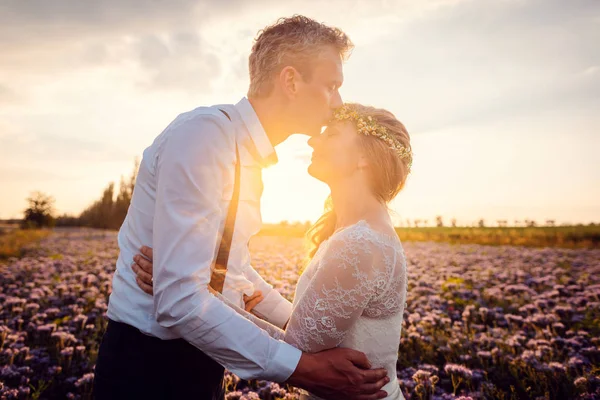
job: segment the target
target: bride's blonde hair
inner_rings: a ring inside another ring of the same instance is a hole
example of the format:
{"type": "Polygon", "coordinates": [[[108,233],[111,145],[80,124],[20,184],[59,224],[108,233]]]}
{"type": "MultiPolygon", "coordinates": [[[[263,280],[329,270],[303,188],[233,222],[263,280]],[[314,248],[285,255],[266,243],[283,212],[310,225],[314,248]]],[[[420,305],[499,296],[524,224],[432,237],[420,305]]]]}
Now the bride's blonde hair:
{"type": "MultiPolygon", "coordinates": [[[[412,158],[401,158],[395,150],[391,149],[387,143],[376,136],[368,135],[359,135],[359,142],[369,161],[370,188],[376,198],[386,205],[402,190],[405,185],[410,169],[412,158]]],[[[411,153],[410,137],[404,125],[390,112],[386,110],[358,104],[345,104],[366,118],[370,117],[379,125],[386,128],[388,134],[396,141],[411,153]]],[[[308,231],[307,236],[309,243],[309,259],[313,257],[322,242],[329,238],[335,230],[336,222],[336,214],[330,196],[326,199],[324,213],[308,231]]]]}

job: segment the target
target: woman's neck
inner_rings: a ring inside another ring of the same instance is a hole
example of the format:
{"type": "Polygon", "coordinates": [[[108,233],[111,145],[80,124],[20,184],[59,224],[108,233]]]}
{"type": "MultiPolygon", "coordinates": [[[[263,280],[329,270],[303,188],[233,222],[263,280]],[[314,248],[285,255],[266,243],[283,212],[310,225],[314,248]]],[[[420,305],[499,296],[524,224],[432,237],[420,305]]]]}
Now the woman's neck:
{"type": "Polygon", "coordinates": [[[330,185],[332,202],[336,215],[336,230],[356,223],[361,220],[371,220],[375,218],[380,218],[384,215],[387,215],[387,209],[371,192],[369,188],[361,182],[352,179],[342,182],[338,182],[334,185],[330,185]]]}

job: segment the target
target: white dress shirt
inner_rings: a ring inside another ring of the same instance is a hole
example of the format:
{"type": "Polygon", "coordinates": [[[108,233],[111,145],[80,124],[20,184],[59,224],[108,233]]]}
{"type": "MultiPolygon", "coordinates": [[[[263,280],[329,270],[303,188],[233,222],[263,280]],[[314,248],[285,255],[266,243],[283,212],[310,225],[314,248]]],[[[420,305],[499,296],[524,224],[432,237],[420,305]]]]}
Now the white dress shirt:
{"type": "Polygon", "coordinates": [[[134,326],[144,333],[163,339],[183,338],[243,379],[259,378],[280,382],[287,380],[297,366],[301,351],[282,341],[273,338],[210,293],[207,288],[233,191],[237,143],[240,155],[241,169],[239,204],[223,293],[228,300],[243,307],[243,294],[251,295],[255,290],[262,290],[265,299],[254,308],[275,326],[283,327],[291,313],[292,305],[259,276],[250,264],[248,241],[261,228],[260,201],[262,190],[262,168],[277,161],[276,153],[249,101],[244,98],[235,105],[200,107],[180,115],[144,150],[131,203],[118,235],[119,253],[107,312],[108,318],[134,326]],[[143,244],[154,248],[154,296],[148,295],[137,286],[131,266],[133,258],[143,244]],[[219,109],[225,110],[233,121],[228,119],[219,109]]]}

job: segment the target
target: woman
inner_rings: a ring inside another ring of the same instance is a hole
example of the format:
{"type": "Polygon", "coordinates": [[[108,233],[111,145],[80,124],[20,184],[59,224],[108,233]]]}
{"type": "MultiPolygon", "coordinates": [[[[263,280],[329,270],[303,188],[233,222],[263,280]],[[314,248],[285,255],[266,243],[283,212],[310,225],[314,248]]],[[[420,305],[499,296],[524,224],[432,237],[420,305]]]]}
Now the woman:
{"type": "MultiPolygon", "coordinates": [[[[388,393],[387,399],[403,399],[396,376],[397,349],[399,344],[406,297],[407,282],[406,261],[402,247],[389,216],[387,205],[404,186],[412,163],[412,155],[409,136],[403,124],[388,111],[357,104],[347,104],[336,111],[334,118],[322,135],[310,139],[308,143],[313,149],[312,161],[308,169],[309,174],[327,184],[331,190],[325,213],[308,232],[313,248],[310,254],[310,261],[297,283],[292,313],[284,331],[248,313],[261,299],[259,292],[246,299],[246,310],[242,310],[220,295],[222,299],[275,337],[283,340],[306,352],[316,352],[338,346],[356,349],[365,353],[373,367],[386,369],[391,381],[381,389],[388,393]]],[[[141,261],[134,265],[140,287],[151,294],[151,288],[147,284],[151,277],[144,270],[151,273],[151,264],[141,261]]],[[[303,399],[319,399],[309,393],[303,393],[303,399]]]]}

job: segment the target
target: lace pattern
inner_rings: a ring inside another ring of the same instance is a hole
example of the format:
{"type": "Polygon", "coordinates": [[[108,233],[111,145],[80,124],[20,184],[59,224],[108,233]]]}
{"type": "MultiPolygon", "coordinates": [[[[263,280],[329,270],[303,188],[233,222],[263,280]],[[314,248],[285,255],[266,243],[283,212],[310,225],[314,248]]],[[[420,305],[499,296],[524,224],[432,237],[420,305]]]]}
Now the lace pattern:
{"type": "MultiPolygon", "coordinates": [[[[387,400],[404,400],[396,376],[396,366],[407,288],[406,260],[402,246],[397,236],[389,236],[374,230],[363,220],[356,224],[337,232],[324,242],[298,280],[291,317],[285,332],[235,305],[222,296],[220,298],[277,339],[283,340],[305,352],[315,352],[339,346],[350,348],[364,352],[374,368],[386,368],[391,381],[382,388],[388,393],[387,400]]],[[[303,400],[323,400],[313,394],[301,390],[303,400]]]]}
{"type": "Polygon", "coordinates": [[[400,241],[396,238],[374,231],[366,222],[362,221],[335,234],[322,244],[325,248],[315,256],[298,283],[292,316],[285,334],[285,340],[304,351],[315,352],[338,346],[342,343],[348,332],[360,317],[386,319],[403,312],[406,295],[406,264],[400,241]]]}

